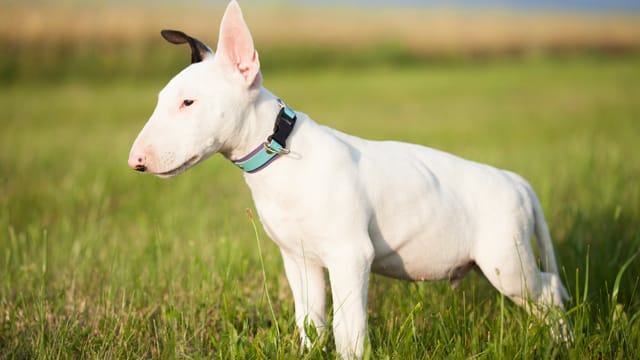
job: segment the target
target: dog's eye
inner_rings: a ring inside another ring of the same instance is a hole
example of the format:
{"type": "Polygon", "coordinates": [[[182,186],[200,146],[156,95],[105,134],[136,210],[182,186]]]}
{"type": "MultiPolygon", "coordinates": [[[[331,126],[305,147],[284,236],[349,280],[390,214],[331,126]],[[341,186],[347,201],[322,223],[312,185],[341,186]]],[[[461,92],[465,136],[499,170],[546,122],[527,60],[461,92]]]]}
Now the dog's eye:
{"type": "Polygon", "coordinates": [[[190,99],[184,99],[182,103],[182,107],[187,107],[192,105],[195,101],[190,99]]]}

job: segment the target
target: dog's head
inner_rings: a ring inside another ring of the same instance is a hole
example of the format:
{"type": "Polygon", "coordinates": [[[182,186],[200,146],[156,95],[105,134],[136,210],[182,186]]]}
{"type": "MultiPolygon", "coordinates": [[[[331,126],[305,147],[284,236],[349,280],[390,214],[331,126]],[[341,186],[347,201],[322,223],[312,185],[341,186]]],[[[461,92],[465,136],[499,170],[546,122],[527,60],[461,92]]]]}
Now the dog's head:
{"type": "Polygon", "coordinates": [[[189,43],[192,53],[192,63],[172,79],[159,93],[157,105],[150,118],[134,142],[129,157],[129,166],[138,171],[145,171],[161,177],[170,177],[180,174],[218,151],[223,151],[228,141],[240,130],[245,114],[258,95],[261,87],[261,77],[258,55],[254,48],[252,37],[244,20],[240,7],[236,1],[231,1],[223,16],[220,27],[218,45],[215,53],[202,42],[179,31],[163,30],[161,35],[168,41],[175,44],[189,43]]]}

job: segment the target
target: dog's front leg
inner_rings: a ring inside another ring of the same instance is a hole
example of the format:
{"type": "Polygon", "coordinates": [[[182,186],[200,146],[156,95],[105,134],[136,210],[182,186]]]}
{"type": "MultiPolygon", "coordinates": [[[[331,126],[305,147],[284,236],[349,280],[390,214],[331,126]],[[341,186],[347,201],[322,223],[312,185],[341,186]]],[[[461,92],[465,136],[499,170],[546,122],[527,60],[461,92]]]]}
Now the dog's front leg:
{"type": "Polygon", "coordinates": [[[335,258],[328,264],[333,300],[333,311],[334,315],[333,326],[336,348],[343,358],[348,359],[354,357],[358,358],[362,357],[364,350],[364,344],[367,337],[367,297],[370,268],[373,258],[373,250],[365,251],[358,249],[351,251],[344,249],[336,249],[339,256],[335,258]]]}
{"type": "Polygon", "coordinates": [[[325,328],[326,304],[325,306],[326,293],[323,267],[315,265],[304,259],[300,259],[290,256],[282,251],[283,260],[286,274],[294,297],[296,324],[299,329],[303,348],[307,348],[312,344],[306,333],[306,326],[315,326],[318,335],[322,336],[325,328]]]}

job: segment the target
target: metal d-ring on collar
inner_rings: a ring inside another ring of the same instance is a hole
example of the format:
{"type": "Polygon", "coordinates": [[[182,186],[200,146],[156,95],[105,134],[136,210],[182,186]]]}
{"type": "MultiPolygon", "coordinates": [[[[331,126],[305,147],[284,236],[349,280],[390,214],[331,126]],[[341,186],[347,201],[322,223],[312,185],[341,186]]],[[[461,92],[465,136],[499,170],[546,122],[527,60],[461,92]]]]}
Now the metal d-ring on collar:
{"type": "Polygon", "coordinates": [[[294,110],[288,107],[285,103],[278,99],[278,103],[281,108],[276,119],[273,132],[264,143],[261,144],[250,153],[239,160],[232,160],[233,163],[247,173],[254,173],[264,168],[276,159],[281,155],[285,155],[290,152],[286,145],[286,141],[293,129],[297,118],[294,110]]]}

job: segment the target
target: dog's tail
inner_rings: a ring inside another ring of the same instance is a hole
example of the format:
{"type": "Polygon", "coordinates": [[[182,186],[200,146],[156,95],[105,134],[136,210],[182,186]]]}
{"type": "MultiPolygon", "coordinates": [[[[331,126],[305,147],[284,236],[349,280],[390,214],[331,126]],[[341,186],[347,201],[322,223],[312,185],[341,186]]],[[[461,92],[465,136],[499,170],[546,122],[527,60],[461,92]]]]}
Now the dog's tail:
{"type": "MultiPolygon", "coordinates": [[[[531,188],[530,192],[534,213],[534,230],[542,262],[542,266],[545,271],[556,275],[560,281],[560,275],[558,269],[553,246],[549,231],[540,202],[535,193],[531,188]]],[[[564,285],[560,282],[561,295],[565,300],[571,299],[564,285]]]]}

